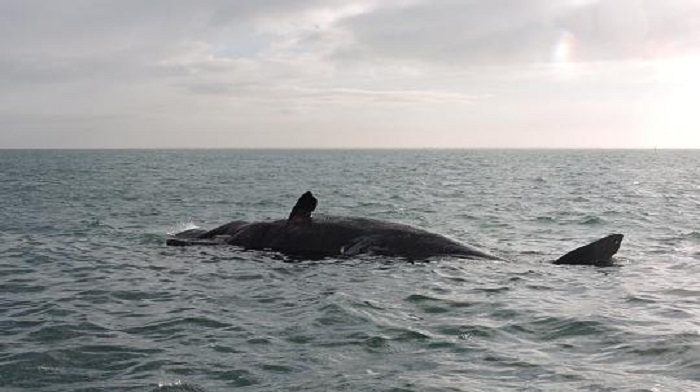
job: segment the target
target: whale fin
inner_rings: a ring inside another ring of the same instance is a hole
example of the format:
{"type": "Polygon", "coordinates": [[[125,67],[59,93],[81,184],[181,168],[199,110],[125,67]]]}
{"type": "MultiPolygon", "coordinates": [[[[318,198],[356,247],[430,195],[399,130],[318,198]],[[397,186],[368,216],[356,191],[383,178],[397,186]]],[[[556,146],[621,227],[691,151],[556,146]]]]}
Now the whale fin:
{"type": "Polygon", "coordinates": [[[578,248],[564,255],[553,262],[553,264],[564,265],[581,265],[608,266],[612,265],[612,257],[619,249],[624,236],[621,234],[612,234],[595,241],[589,244],[578,248]]]}
{"type": "Polygon", "coordinates": [[[295,205],[290,213],[287,223],[290,224],[302,223],[303,224],[311,224],[311,214],[315,209],[317,205],[317,200],[310,191],[306,191],[297,201],[295,205]]]}

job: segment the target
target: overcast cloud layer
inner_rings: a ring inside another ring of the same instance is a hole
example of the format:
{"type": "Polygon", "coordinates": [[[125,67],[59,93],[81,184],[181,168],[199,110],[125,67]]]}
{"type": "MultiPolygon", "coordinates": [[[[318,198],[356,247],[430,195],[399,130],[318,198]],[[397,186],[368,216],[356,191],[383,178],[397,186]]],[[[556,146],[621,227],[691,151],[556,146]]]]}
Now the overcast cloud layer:
{"type": "Polygon", "coordinates": [[[288,0],[194,1],[68,0],[56,1],[0,0],[0,148],[303,147],[621,147],[632,148],[669,147],[700,148],[700,75],[700,2],[693,0],[429,0],[288,0]]]}

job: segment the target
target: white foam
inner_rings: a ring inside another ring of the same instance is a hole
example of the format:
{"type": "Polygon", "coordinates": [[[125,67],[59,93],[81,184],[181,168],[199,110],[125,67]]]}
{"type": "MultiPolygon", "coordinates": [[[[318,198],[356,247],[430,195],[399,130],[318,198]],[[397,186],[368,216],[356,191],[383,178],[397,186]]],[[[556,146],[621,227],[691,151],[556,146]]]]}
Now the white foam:
{"type": "Polygon", "coordinates": [[[173,227],[169,229],[165,232],[169,235],[173,235],[187,230],[198,229],[201,227],[191,221],[187,221],[189,222],[182,222],[177,224],[173,227]]]}

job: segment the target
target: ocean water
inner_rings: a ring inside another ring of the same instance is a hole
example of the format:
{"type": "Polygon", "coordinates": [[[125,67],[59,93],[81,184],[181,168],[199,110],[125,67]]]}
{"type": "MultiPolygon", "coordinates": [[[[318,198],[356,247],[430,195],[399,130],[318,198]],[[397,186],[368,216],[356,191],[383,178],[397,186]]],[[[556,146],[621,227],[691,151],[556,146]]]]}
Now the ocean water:
{"type": "Polygon", "coordinates": [[[700,382],[700,151],[28,151],[0,150],[0,391],[547,391],[698,391],[700,382]],[[264,219],[285,217],[298,196],[309,189],[319,198],[318,212],[371,217],[410,224],[455,238],[504,257],[510,261],[477,261],[443,258],[421,263],[369,256],[296,262],[271,252],[247,252],[232,248],[171,248],[164,245],[167,234],[195,226],[210,228],[234,219],[264,219]],[[615,267],[554,266],[547,262],[570,250],[615,231],[626,235],[615,267]]]}

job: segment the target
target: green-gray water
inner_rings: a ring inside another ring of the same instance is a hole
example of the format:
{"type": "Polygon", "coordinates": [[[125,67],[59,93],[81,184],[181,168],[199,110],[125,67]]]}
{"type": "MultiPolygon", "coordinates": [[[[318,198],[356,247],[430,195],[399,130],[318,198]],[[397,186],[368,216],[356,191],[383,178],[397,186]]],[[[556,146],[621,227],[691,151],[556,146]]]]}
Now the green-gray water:
{"type": "Polygon", "coordinates": [[[700,172],[700,151],[20,151],[0,152],[0,391],[488,391],[688,391],[700,389],[700,172]],[[166,234],[196,225],[208,228],[236,219],[284,218],[299,195],[309,189],[319,198],[318,212],[371,217],[411,224],[476,245],[513,261],[472,261],[446,258],[423,263],[372,257],[292,263],[277,254],[222,248],[165,248],[166,234]],[[627,235],[613,268],[553,266],[546,261],[613,231],[627,235]]]}

